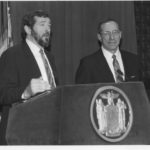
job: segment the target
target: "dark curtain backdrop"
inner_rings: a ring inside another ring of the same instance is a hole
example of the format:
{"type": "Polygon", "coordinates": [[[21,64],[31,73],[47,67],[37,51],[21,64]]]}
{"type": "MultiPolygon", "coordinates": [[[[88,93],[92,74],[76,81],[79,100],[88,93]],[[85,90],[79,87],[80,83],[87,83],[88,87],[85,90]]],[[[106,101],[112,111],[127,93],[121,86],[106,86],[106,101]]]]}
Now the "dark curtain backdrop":
{"type": "Polygon", "coordinates": [[[60,83],[61,85],[68,84],[73,84],[76,70],[79,64],[80,59],[85,56],[94,52],[98,49],[99,46],[97,40],[97,27],[98,23],[102,18],[106,17],[110,17],[116,19],[120,23],[123,33],[123,39],[122,46],[125,50],[130,51],[137,54],[136,37],[135,26],[134,7],[134,3],[131,1],[34,1],[30,2],[24,1],[25,2],[17,1],[12,1],[11,4],[12,19],[12,23],[14,42],[17,43],[21,40],[20,35],[20,31],[21,19],[24,14],[30,11],[41,9],[48,11],[50,15],[52,22],[52,30],[53,34],[52,39],[52,44],[51,48],[52,52],[55,57],[56,64],[59,76],[60,83]]]}

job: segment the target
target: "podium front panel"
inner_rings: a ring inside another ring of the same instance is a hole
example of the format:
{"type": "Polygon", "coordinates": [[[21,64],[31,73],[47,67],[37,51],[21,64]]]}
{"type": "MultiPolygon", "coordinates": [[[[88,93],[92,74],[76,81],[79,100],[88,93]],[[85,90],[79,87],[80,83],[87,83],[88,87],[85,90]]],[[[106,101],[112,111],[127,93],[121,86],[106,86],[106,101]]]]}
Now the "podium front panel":
{"type": "Polygon", "coordinates": [[[60,94],[60,89],[57,89],[57,91],[54,90],[51,94],[47,93],[38,96],[24,103],[14,105],[11,110],[10,110],[8,123],[6,137],[8,144],[23,145],[41,145],[58,144],[59,128],[59,124],[60,106],[60,102],[59,102],[61,97],[60,94]]]}
{"type": "Polygon", "coordinates": [[[27,102],[21,104],[17,104],[13,106],[10,110],[6,136],[8,144],[21,145],[48,145],[52,144],[73,145],[110,145],[114,144],[118,145],[125,144],[150,144],[150,116],[149,118],[150,110],[150,106],[149,101],[147,97],[143,83],[137,81],[137,83],[105,84],[98,84],[76,85],[68,85],[61,87],[56,88],[55,90],[50,93],[43,94],[27,102]],[[133,111],[133,123],[130,131],[128,135],[121,141],[112,143],[105,140],[100,137],[95,131],[92,124],[90,116],[90,112],[91,102],[94,95],[96,91],[100,88],[105,86],[113,86],[118,88],[124,92],[128,97],[130,101],[133,111]]]}
{"type": "Polygon", "coordinates": [[[88,86],[90,85],[82,85],[70,87],[69,86],[64,88],[63,95],[64,98],[63,101],[61,117],[61,136],[62,144],[149,144],[150,142],[150,116],[149,118],[150,111],[150,105],[147,96],[145,92],[144,85],[141,83],[123,83],[119,84],[95,84],[88,86]],[[119,142],[114,143],[108,142],[99,137],[96,132],[95,132],[91,122],[90,115],[90,109],[91,101],[96,90],[100,88],[100,87],[107,86],[107,85],[117,87],[119,88],[126,93],[130,101],[133,111],[133,124],[131,129],[129,133],[126,138],[119,142]]]}

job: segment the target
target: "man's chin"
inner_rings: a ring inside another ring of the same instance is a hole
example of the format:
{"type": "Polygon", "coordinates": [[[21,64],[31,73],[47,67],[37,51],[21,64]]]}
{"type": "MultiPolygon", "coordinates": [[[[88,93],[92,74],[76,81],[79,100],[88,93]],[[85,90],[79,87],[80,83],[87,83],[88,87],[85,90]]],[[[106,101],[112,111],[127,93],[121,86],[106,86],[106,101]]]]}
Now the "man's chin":
{"type": "Polygon", "coordinates": [[[45,40],[41,41],[39,43],[42,47],[46,48],[50,45],[48,40],[45,41],[45,40]]]}
{"type": "Polygon", "coordinates": [[[116,52],[117,48],[115,47],[110,47],[105,49],[108,50],[108,51],[113,53],[116,52]]]}
{"type": "Polygon", "coordinates": [[[111,50],[116,50],[117,48],[117,46],[116,45],[112,45],[108,48],[111,50]]]}
{"type": "Polygon", "coordinates": [[[49,47],[49,43],[44,43],[43,46],[45,48],[49,47]]]}

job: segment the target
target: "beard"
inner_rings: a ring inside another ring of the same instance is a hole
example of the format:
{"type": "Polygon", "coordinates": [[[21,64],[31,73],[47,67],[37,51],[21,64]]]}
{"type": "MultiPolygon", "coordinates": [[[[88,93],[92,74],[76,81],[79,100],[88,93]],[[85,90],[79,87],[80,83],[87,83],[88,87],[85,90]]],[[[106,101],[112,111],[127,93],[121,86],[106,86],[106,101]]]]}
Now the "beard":
{"type": "Polygon", "coordinates": [[[49,47],[50,43],[50,33],[47,32],[40,36],[38,34],[32,30],[32,35],[36,41],[39,45],[45,48],[49,47]]]}

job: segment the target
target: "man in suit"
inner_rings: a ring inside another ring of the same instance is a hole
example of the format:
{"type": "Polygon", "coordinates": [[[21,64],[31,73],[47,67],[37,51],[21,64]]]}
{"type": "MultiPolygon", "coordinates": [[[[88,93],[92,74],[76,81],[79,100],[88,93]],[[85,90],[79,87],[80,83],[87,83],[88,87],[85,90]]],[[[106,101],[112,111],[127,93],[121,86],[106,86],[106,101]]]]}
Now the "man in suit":
{"type": "Polygon", "coordinates": [[[5,133],[7,125],[7,120],[9,109],[13,103],[25,101],[38,94],[49,90],[50,91],[56,87],[57,81],[56,67],[55,66],[54,59],[51,54],[47,51],[44,50],[50,46],[51,21],[47,13],[39,10],[28,14],[23,17],[22,24],[22,31],[21,35],[22,35],[23,42],[10,48],[3,53],[0,59],[0,103],[2,106],[2,119],[0,125],[0,144],[6,144],[5,137],[5,133]]]}
{"type": "Polygon", "coordinates": [[[115,20],[107,20],[99,23],[98,30],[98,34],[97,34],[99,42],[101,43],[101,45],[100,49],[93,54],[90,55],[85,57],[86,58],[81,59],[80,64],[77,70],[76,75],[76,80],[75,78],[76,83],[80,84],[93,83],[100,83],[117,82],[115,83],[126,81],[137,81],[139,77],[138,72],[138,60],[137,56],[133,54],[126,51],[120,50],[119,47],[122,34],[118,24],[115,20]]]}

